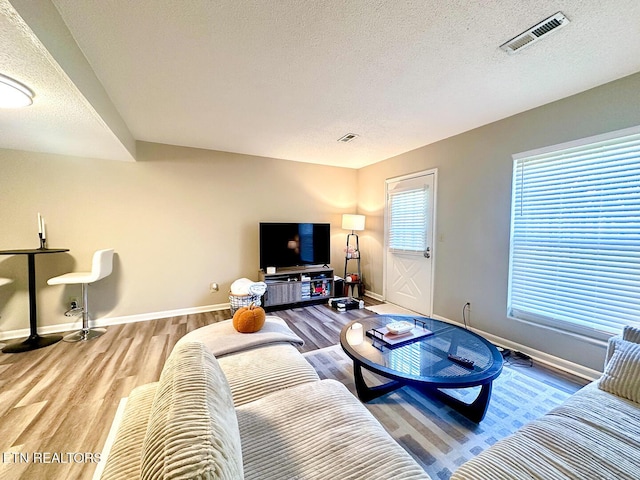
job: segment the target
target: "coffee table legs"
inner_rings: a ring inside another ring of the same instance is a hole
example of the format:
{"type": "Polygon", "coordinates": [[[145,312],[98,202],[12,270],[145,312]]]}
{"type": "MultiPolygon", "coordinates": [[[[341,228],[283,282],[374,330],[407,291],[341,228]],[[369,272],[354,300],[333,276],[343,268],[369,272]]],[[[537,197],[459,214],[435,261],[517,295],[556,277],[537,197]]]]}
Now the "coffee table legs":
{"type": "Polygon", "coordinates": [[[363,402],[367,402],[391,392],[404,385],[401,381],[394,380],[382,385],[371,387],[367,386],[362,375],[362,368],[359,363],[354,361],[354,377],[356,389],[359,399],[363,402]]]}
{"type": "Polygon", "coordinates": [[[417,384],[396,380],[392,380],[386,384],[370,387],[365,383],[362,372],[362,365],[358,362],[354,360],[354,377],[356,389],[359,399],[363,402],[368,402],[374,399],[391,392],[403,386],[408,385],[418,389],[427,395],[436,398],[457,411],[475,423],[479,423],[484,417],[487,411],[492,389],[492,382],[483,384],[477,397],[472,403],[466,403],[449,395],[440,389],[436,388],[431,388],[423,384],[417,384]]]}
{"type": "Polygon", "coordinates": [[[439,389],[424,387],[417,387],[426,394],[434,397],[451,407],[475,423],[482,421],[487,411],[492,388],[492,381],[481,386],[481,389],[476,399],[470,403],[466,403],[449,395],[443,391],[439,389]]]}

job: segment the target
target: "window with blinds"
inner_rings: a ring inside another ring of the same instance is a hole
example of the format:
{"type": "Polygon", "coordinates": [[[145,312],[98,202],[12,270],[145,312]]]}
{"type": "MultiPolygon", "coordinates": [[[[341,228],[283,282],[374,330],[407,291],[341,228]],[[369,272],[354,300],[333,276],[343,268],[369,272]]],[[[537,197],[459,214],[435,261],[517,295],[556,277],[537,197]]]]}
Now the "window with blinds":
{"type": "Polygon", "coordinates": [[[427,212],[428,192],[426,187],[410,189],[389,192],[389,222],[388,247],[392,252],[417,253],[423,254],[427,246],[427,212]]]}
{"type": "Polygon", "coordinates": [[[640,127],[570,144],[552,150],[514,156],[509,291],[509,313],[512,317],[541,323],[600,338],[619,332],[625,324],[640,325],[640,127]]]}

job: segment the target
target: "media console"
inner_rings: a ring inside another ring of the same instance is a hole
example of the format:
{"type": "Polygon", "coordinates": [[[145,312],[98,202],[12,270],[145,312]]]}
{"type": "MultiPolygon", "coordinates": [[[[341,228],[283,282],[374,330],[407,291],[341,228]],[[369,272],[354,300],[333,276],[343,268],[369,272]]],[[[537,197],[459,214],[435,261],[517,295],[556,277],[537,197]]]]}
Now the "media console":
{"type": "Polygon", "coordinates": [[[276,273],[270,274],[260,271],[260,281],[266,282],[267,288],[264,298],[264,308],[295,304],[316,303],[326,301],[334,295],[334,276],[332,268],[319,266],[307,266],[304,267],[279,268],[276,273]]]}

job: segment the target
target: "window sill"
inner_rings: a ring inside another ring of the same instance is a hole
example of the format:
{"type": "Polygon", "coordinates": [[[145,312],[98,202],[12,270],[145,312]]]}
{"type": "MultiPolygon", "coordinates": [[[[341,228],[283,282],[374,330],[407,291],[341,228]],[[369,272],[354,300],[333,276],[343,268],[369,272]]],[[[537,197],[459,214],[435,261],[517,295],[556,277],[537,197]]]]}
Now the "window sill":
{"type": "Polygon", "coordinates": [[[563,322],[557,322],[519,318],[511,315],[507,315],[507,319],[523,323],[530,326],[552,331],[559,334],[569,336],[590,344],[600,346],[606,346],[609,338],[615,334],[598,331],[563,322]]]}

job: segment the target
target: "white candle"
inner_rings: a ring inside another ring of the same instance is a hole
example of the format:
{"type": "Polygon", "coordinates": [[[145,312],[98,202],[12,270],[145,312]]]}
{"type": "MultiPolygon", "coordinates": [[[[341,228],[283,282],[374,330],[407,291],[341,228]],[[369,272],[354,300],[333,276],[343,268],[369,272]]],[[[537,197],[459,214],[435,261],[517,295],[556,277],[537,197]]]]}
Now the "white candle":
{"type": "Polygon", "coordinates": [[[45,230],[46,225],[43,219],[42,222],[42,238],[43,240],[46,239],[46,228],[45,230]]]}
{"type": "Polygon", "coordinates": [[[350,345],[358,345],[362,343],[363,339],[363,325],[357,321],[356,323],[352,324],[351,328],[350,337],[350,345]]]}
{"type": "Polygon", "coordinates": [[[44,233],[42,231],[42,218],[40,213],[38,213],[38,233],[40,234],[44,233]]]}

